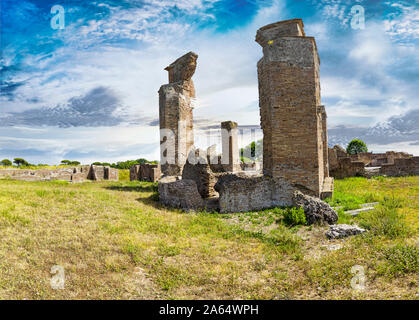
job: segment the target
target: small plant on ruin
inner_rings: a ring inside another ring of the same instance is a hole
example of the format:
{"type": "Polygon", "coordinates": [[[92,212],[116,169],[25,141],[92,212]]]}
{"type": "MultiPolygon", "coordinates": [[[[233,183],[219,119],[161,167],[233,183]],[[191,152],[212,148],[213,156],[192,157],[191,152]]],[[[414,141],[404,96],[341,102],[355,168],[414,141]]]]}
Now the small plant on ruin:
{"type": "Polygon", "coordinates": [[[365,143],[361,140],[357,139],[353,139],[348,145],[346,150],[348,154],[357,154],[363,152],[368,152],[368,149],[365,143]]]}

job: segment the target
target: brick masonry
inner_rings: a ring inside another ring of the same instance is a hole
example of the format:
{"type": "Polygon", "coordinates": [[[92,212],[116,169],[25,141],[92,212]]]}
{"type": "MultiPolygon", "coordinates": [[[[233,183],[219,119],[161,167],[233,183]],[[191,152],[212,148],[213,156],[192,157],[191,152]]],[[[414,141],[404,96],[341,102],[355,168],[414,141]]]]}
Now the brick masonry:
{"type": "Polygon", "coordinates": [[[240,157],[238,143],[238,123],[231,121],[226,121],[221,123],[222,150],[222,156],[221,160],[223,165],[226,172],[236,172],[241,171],[240,161],[240,157]]]}
{"type": "Polygon", "coordinates": [[[130,181],[137,181],[135,180],[142,181],[155,182],[159,180],[161,175],[161,169],[159,164],[138,164],[140,165],[135,165],[130,168],[130,181]]]}
{"type": "Polygon", "coordinates": [[[161,170],[164,175],[173,176],[180,176],[187,157],[194,143],[193,132],[193,103],[195,96],[195,91],[192,77],[196,68],[197,55],[193,52],[189,52],[164,69],[169,72],[169,83],[160,87],[159,94],[159,109],[160,129],[167,129],[161,132],[161,170]],[[168,132],[174,133],[172,137],[168,132]]]}
{"type": "Polygon", "coordinates": [[[0,169],[0,178],[8,178],[16,180],[31,181],[44,181],[59,180],[73,182],[82,182],[88,180],[102,181],[101,180],[119,181],[119,170],[113,168],[101,166],[95,166],[68,167],[53,169],[0,169]]]}
{"type": "Polygon", "coordinates": [[[282,178],[299,187],[306,193],[319,197],[322,191],[324,178],[328,176],[327,172],[328,164],[327,152],[325,143],[327,138],[326,117],[326,112],[320,101],[319,59],[314,38],[305,36],[303,23],[301,19],[295,19],[275,23],[262,27],[257,31],[256,40],[263,48],[263,58],[258,62],[259,98],[261,117],[261,125],[264,137],[263,142],[263,170],[264,174],[271,177],[282,178]]]}

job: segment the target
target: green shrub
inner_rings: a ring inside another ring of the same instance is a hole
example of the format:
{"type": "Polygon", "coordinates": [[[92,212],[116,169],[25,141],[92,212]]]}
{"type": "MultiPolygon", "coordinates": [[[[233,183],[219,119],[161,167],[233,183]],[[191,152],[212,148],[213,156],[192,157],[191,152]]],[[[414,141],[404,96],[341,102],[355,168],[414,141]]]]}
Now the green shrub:
{"type": "Polygon", "coordinates": [[[403,217],[399,214],[395,208],[380,206],[375,210],[368,212],[363,215],[359,217],[359,223],[361,227],[368,229],[375,235],[389,237],[387,238],[393,239],[406,236],[409,232],[409,228],[404,221],[403,217]]]}
{"type": "Polygon", "coordinates": [[[269,234],[267,235],[266,240],[274,245],[276,249],[280,250],[282,252],[293,253],[299,250],[301,245],[301,238],[299,237],[286,227],[282,225],[279,225],[278,228],[271,230],[269,234]]]}
{"type": "Polygon", "coordinates": [[[419,272],[419,265],[418,260],[419,254],[419,250],[417,247],[410,245],[400,245],[400,244],[393,247],[384,250],[384,255],[386,260],[385,269],[386,273],[392,275],[397,275],[416,272],[419,272]]]}
{"type": "Polygon", "coordinates": [[[345,212],[343,208],[339,208],[337,211],[338,216],[338,220],[337,223],[340,224],[351,224],[351,223],[353,220],[353,216],[345,212]]]}
{"type": "Polygon", "coordinates": [[[302,225],[306,225],[306,217],[303,209],[302,208],[298,208],[292,207],[294,208],[286,208],[283,212],[283,220],[286,225],[291,226],[302,225]]]}

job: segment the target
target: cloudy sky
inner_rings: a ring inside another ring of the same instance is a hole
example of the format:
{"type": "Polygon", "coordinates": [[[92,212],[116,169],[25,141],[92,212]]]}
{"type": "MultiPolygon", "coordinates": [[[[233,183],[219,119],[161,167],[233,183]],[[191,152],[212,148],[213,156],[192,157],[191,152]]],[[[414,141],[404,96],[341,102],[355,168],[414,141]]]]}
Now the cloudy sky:
{"type": "MultiPolygon", "coordinates": [[[[286,19],[303,18],[306,34],[316,38],[321,62],[322,101],[328,113],[330,143],[346,144],[351,138],[365,139],[372,151],[400,150],[419,155],[419,109],[418,100],[419,78],[419,20],[418,1],[344,0],[177,0],[123,0],[88,1],[76,0],[32,1],[1,0],[0,24],[1,40],[0,73],[0,159],[22,157],[33,163],[57,163],[63,159],[77,160],[87,163],[94,161],[115,161],[145,157],[151,159],[159,159],[158,88],[168,80],[164,68],[180,56],[190,51],[198,53],[198,66],[194,77],[197,99],[194,115],[197,129],[217,127],[222,120],[238,121],[245,133],[242,144],[252,138],[249,129],[259,125],[259,114],[256,64],[262,55],[261,48],[254,40],[257,29],[264,25],[286,19]],[[55,4],[64,7],[64,29],[51,28],[51,9],[55,4]],[[365,28],[355,30],[351,25],[355,18],[351,10],[356,5],[361,5],[365,12],[365,28]]],[[[197,145],[204,146],[211,142],[197,132],[197,145]]],[[[257,131],[253,134],[257,139],[261,133],[257,131]]]]}

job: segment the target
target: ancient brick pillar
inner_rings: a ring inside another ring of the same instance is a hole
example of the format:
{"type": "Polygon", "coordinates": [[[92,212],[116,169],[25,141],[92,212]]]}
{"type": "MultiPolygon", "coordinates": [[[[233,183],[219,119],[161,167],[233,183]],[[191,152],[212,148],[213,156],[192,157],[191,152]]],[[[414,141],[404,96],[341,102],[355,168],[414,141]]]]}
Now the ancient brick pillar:
{"type": "Polygon", "coordinates": [[[319,66],[320,62],[314,38],[305,36],[303,23],[301,19],[294,19],[275,23],[262,27],[257,31],[256,40],[263,48],[263,57],[258,63],[259,97],[260,102],[261,126],[264,134],[263,145],[263,170],[265,175],[275,177],[283,177],[309,194],[320,196],[325,175],[325,166],[327,145],[323,146],[327,133],[325,125],[323,126],[322,110],[320,98],[319,66]]]}
{"type": "Polygon", "coordinates": [[[221,122],[222,151],[222,163],[226,171],[236,172],[241,170],[240,165],[240,158],[238,144],[238,131],[237,126],[238,126],[236,122],[229,121],[221,122]]]}
{"type": "Polygon", "coordinates": [[[324,176],[325,178],[329,177],[329,171],[328,152],[328,148],[327,127],[327,115],[324,106],[319,106],[319,110],[321,119],[322,133],[321,135],[322,139],[323,161],[323,166],[324,176]]]}
{"type": "Polygon", "coordinates": [[[195,91],[192,77],[196,68],[197,55],[193,52],[189,52],[175,61],[166,68],[169,74],[169,84],[162,85],[159,91],[159,111],[161,143],[161,170],[164,175],[175,176],[180,176],[188,155],[194,143],[193,132],[193,103],[195,96],[195,91]]]}

